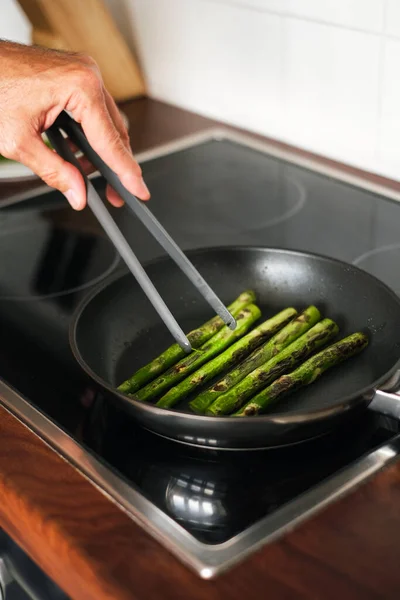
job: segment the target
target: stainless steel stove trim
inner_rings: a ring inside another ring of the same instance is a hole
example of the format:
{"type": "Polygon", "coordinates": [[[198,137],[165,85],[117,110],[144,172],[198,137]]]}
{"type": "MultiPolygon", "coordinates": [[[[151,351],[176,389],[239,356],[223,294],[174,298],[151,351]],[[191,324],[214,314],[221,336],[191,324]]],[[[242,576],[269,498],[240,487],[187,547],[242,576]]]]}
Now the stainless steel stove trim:
{"type": "MultiPolygon", "coordinates": [[[[2,209],[7,208],[23,201],[31,199],[36,196],[45,194],[56,191],[52,188],[43,183],[42,185],[39,185],[33,189],[28,189],[22,192],[11,195],[6,199],[0,199],[0,213],[2,209]]],[[[88,175],[88,179],[93,179],[99,176],[101,174],[97,171],[88,175]]],[[[34,183],[38,180],[34,179],[32,183],[34,183]]]]}
{"type": "MultiPolygon", "coordinates": [[[[121,479],[54,423],[29,403],[18,393],[0,380],[0,403],[95,486],[181,561],[205,579],[211,579],[230,568],[261,547],[286,533],[334,501],[351,491],[398,458],[400,451],[400,435],[326,480],[318,486],[289,503],[271,515],[262,519],[227,542],[217,545],[209,546],[198,541],[169,517],[142,496],[139,491],[121,479]]],[[[392,394],[378,392],[373,406],[374,410],[380,411],[380,403],[384,413],[399,418],[400,412],[400,397],[392,394]]]]}
{"type": "MultiPolygon", "coordinates": [[[[135,157],[137,161],[141,163],[195,146],[211,140],[229,140],[246,146],[275,158],[310,170],[393,200],[400,201],[400,192],[392,189],[382,184],[374,183],[359,175],[347,172],[340,167],[323,164],[319,160],[303,156],[294,151],[282,149],[267,141],[257,140],[249,134],[244,134],[222,127],[218,127],[205,130],[198,133],[188,135],[139,153],[135,157]]],[[[0,209],[31,198],[36,195],[47,193],[54,190],[44,185],[32,190],[28,190],[10,197],[6,200],[0,201],[0,209]]],[[[90,175],[91,179],[98,177],[100,173],[96,171],[90,175]]]]}

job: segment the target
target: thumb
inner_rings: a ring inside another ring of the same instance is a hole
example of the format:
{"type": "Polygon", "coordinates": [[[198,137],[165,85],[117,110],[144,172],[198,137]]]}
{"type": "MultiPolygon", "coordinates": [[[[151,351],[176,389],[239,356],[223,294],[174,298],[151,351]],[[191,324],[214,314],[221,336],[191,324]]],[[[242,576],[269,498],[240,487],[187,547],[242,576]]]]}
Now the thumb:
{"type": "Polygon", "coordinates": [[[55,152],[47,147],[40,136],[34,136],[24,142],[18,152],[18,156],[17,160],[29,168],[41,178],[47,185],[58,190],[63,193],[74,210],[82,210],[86,204],[86,190],[84,181],[82,176],[78,169],[62,158],[55,152]]]}

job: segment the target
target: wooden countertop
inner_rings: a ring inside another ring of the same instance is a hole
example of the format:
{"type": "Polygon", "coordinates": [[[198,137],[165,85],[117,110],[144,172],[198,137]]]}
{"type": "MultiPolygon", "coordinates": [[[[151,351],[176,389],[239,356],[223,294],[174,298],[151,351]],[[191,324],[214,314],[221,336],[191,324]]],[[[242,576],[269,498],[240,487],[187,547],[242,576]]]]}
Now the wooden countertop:
{"type": "MultiPolygon", "coordinates": [[[[400,576],[398,561],[400,549],[400,462],[389,467],[353,493],[332,505],[279,541],[265,547],[225,574],[211,582],[201,580],[179,562],[55,452],[0,405],[0,526],[75,600],[131,599],[140,600],[216,600],[305,599],[338,600],[398,599],[400,576]]],[[[130,118],[133,149],[137,152],[216,124],[209,120],[155,101],[140,99],[122,106],[130,118]]],[[[0,199],[21,191],[21,185],[0,185],[0,199]]],[[[364,174],[370,180],[399,191],[400,184],[376,176],[364,174]]]]}

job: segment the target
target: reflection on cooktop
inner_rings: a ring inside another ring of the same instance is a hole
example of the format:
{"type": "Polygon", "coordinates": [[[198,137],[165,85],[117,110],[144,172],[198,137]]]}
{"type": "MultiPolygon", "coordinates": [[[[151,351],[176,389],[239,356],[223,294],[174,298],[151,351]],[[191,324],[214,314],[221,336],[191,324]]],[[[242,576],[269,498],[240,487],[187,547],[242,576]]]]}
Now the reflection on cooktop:
{"type": "Polygon", "coordinates": [[[140,428],[128,417],[100,396],[92,396],[89,404],[85,396],[85,405],[91,404],[82,433],[84,443],[98,454],[152,502],[175,520],[200,541],[211,545],[225,542],[261,518],[271,513],[365,453],[392,437],[398,427],[398,423],[388,424],[372,412],[367,412],[355,425],[352,420],[345,426],[323,438],[296,446],[266,451],[228,452],[187,447],[161,438],[140,428]],[[343,445],[343,438],[349,441],[343,445]]]}
{"type": "Polygon", "coordinates": [[[216,234],[223,235],[259,231],[276,225],[296,215],[303,207],[306,201],[306,189],[301,183],[287,176],[286,169],[277,163],[267,163],[264,156],[255,152],[246,166],[241,168],[242,148],[234,144],[226,145],[220,153],[220,145],[204,144],[181,154],[179,163],[167,157],[150,172],[146,176],[150,189],[154,188],[157,199],[157,183],[163,181],[164,201],[168,202],[167,209],[163,215],[163,223],[168,228],[172,227],[193,236],[216,234]],[[194,188],[197,196],[192,197],[194,188]]]}
{"type": "Polygon", "coordinates": [[[391,288],[396,294],[400,295],[400,282],[398,274],[398,266],[400,263],[400,243],[396,243],[377,248],[362,254],[353,261],[353,264],[370,273],[378,278],[391,288]]]}
{"type": "Polygon", "coordinates": [[[106,238],[71,229],[64,229],[49,222],[43,221],[30,226],[26,224],[21,228],[4,231],[0,237],[0,255],[7,258],[0,263],[0,300],[24,300],[62,296],[85,288],[95,283],[112,272],[118,263],[118,257],[112,245],[106,238]]]}

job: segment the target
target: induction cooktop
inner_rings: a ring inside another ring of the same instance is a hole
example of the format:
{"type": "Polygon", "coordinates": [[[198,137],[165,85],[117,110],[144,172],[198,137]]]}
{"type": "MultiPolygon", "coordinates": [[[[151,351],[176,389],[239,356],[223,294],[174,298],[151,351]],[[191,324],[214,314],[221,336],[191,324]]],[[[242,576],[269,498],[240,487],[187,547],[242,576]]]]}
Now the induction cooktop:
{"type": "MultiPolygon", "coordinates": [[[[262,545],[266,544],[353,488],[396,459],[400,450],[398,376],[378,393],[364,416],[323,438],[298,447],[258,452],[224,452],[193,449],[162,439],[144,430],[110,404],[77,364],[68,345],[68,329],[75,307],[93,287],[126,270],[110,242],[104,237],[89,210],[74,214],[59,193],[51,192],[0,207],[0,331],[0,401],[115,500],[150,533],[203,578],[214,577],[262,545]]],[[[339,174],[306,160],[280,152],[250,138],[222,131],[209,131],[156,149],[139,157],[145,178],[152,192],[150,208],[183,250],[211,246],[238,245],[270,246],[316,252],[353,263],[377,276],[400,294],[400,281],[397,269],[400,256],[400,195],[384,196],[383,191],[351,176],[339,174]]],[[[109,208],[142,264],[163,254],[155,241],[127,210],[109,208]]],[[[92,182],[104,197],[105,182],[98,176],[92,182]]]]}

